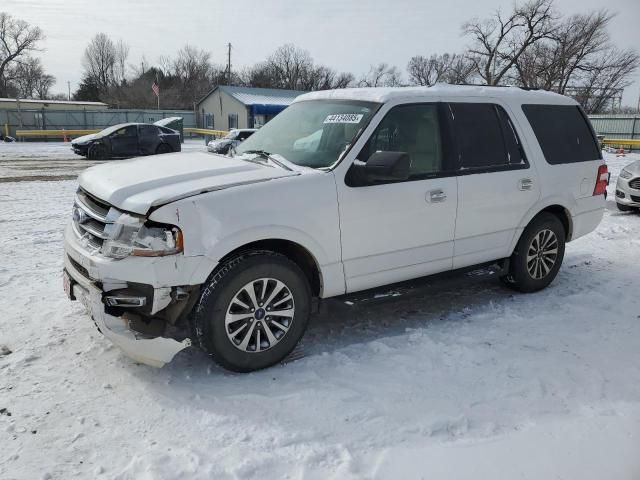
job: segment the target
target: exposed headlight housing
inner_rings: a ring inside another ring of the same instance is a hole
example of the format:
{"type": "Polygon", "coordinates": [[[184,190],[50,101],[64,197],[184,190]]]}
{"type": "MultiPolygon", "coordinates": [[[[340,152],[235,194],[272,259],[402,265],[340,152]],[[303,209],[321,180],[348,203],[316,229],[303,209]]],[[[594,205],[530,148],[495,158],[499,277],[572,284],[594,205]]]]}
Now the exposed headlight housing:
{"type": "Polygon", "coordinates": [[[145,256],[150,257],[171,255],[183,252],[183,238],[181,230],[174,226],[149,223],[144,217],[123,213],[114,222],[105,226],[105,232],[109,237],[103,242],[102,249],[103,255],[113,258],[124,258],[128,256],[145,256]]]}
{"type": "Polygon", "coordinates": [[[632,173],[625,169],[622,169],[621,173],[620,173],[619,177],[623,179],[628,179],[632,177],[633,175],[632,173]]]}

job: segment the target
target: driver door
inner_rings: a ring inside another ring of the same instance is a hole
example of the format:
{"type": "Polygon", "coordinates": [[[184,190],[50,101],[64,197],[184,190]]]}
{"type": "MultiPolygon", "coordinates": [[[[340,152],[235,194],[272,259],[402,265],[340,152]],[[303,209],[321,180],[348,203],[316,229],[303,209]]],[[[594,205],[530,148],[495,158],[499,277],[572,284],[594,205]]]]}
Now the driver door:
{"type": "Polygon", "coordinates": [[[409,153],[411,161],[411,175],[407,181],[374,184],[362,186],[350,186],[348,172],[344,179],[337,179],[343,263],[347,292],[353,292],[452,269],[457,201],[457,183],[451,167],[452,162],[445,145],[445,125],[443,107],[437,103],[397,105],[389,110],[355,158],[364,162],[376,151],[400,151],[409,153]]]}

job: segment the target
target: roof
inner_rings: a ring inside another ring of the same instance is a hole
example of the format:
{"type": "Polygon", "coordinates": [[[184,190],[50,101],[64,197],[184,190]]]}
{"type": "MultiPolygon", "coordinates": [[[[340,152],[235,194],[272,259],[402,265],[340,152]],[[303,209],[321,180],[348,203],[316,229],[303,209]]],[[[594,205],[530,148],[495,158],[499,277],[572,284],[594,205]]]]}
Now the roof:
{"type": "Polygon", "coordinates": [[[291,104],[295,98],[307,92],[295,90],[246,87],[228,86],[221,85],[213,89],[197,103],[200,104],[213,93],[218,89],[226,93],[247,106],[256,105],[272,105],[287,106],[291,104]]]}
{"type": "MultiPolygon", "coordinates": [[[[24,99],[23,99],[19,99],[20,103],[27,103],[50,104],[82,105],[93,106],[103,106],[107,108],[108,104],[102,102],[82,101],[53,100],[24,99]]],[[[14,98],[0,98],[0,102],[9,103],[7,102],[16,103],[18,100],[14,98]]]]}
{"type": "Polygon", "coordinates": [[[296,98],[296,102],[309,100],[330,99],[356,100],[383,103],[400,98],[431,97],[448,96],[510,98],[540,103],[545,102],[551,102],[555,104],[576,104],[573,100],[568,97],[547,91],[537,90],[527,90],[517,87],[485,86],[437,84],[430,87],[385,87],[363,88],[351,88],[310,92],[296,98]]]}

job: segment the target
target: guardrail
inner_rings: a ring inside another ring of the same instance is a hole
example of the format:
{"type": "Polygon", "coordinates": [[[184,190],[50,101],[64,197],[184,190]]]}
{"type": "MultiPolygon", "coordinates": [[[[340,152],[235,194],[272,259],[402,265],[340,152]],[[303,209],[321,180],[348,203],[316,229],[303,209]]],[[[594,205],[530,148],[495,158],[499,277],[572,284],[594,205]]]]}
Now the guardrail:
{"type": "Polygon", "coordinates": [[[96,133],[100,131],[99,129],[94,129],[72,130],[60,129],[62,130],[16,130],[16,136],[19,137],[74,137],[90,134],[96,133]]]}
{"type": "Polygon", "coordinates": [[[184,129],[184,133],[203,135],[205,143],[206,145],[212,139],[216,139],[224,137],[228,132],[221,130],[206,129],[200,128],[193,128],[189,127],[184,129]]]}
{"type": "Polygon", "coordinates": [[[218,137],[219,136],[225,136],[228,132],[228,131],[208,129],[198,128],[193,128],[187,127],[189,128],[184,128],[184,132],[187,133],[191,133],[205,135],[214,136],[218,137]]]}
{"type": "Polygon", "coordinates": [[[602,144],[608,145],[625,146],[633,146],[640,147],[640,139],[617,139],[606,138],[602,140],[602,144]]]}

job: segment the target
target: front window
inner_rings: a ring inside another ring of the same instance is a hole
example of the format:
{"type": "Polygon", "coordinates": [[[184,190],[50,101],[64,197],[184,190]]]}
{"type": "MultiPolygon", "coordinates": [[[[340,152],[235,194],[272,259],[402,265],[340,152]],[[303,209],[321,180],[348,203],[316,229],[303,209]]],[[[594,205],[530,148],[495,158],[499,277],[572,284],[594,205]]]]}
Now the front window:
{"type": "Polygon", "coordinates": [[[356,101],[322,100],[295,102],[240,145],[236,150],[239,155],[249,151],[265,151],[272,155],[278,154],[294,164],[316,168],[326,168],[337,162],[365,128],[379,107],[376,103],[356,101]]]}

